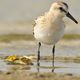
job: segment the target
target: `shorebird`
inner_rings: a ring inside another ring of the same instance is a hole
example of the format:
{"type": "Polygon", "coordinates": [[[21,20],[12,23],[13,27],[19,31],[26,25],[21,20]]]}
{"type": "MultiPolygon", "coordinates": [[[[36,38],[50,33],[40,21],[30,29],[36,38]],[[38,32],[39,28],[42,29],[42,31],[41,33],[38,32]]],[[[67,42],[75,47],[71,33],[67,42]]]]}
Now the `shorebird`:
{"type": "MultiPolygon", "coordinates": [[[[55,2],[51,5],[51,6],[48,12],[46,12],[43,16],[39,16],[35,21],[34,27],[34,31],[33,31],[35,39],[37,39],[39,44],[38,45],[38,52],[37,65],[40,66],[40,51],[41,43],[43,43],[49,45],[53,45],[52,51],[53,55],[52,67],[53,66],[54,68],[54,58],[55,48],[55,44],[63,37],[65,28],[65,24],[63,20],[63,17],[66,16],[70,18],[72,20],[77,24],[78,24],[78,23],[74,17],[70,14],[68,10],[68,6],[65,2],[59,1],[55,2]]],[[[52,72],[54,72],[54,69],[52,69],[52,72]]]]}

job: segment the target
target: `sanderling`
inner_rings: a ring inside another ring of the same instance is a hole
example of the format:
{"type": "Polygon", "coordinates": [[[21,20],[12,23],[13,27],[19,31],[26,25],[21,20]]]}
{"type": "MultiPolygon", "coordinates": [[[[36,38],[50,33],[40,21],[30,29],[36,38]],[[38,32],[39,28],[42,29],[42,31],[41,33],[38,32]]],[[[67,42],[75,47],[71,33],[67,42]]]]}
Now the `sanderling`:
{"type": "MultiPolygon", "coordinates": [[[[65,25],[63,19],[63,18],[65,15],[75,22],[77,25],[78,23],[74,18],[68,11],[68,6],[65,2],[59,1],[55,2],[51,5],[51,6],[50,10],[42,16],[38,17],[35,21],[34,30],[34,35],[35,39],[37,39],[39,43],[38,46],[38,52],[37,65],[40,66],[40,61],[39,63],[40,59],[40,51],[41,43],[43,43],[49,45],[53,45],[52,51],[53,55],[53,59],[52,63],[53,67],[52,72],[54,71],[54,59],[55,45],[63,36],[64,34],[65,25]]],[[[39,69],[38,70],[39,72],[39,69]]]]}

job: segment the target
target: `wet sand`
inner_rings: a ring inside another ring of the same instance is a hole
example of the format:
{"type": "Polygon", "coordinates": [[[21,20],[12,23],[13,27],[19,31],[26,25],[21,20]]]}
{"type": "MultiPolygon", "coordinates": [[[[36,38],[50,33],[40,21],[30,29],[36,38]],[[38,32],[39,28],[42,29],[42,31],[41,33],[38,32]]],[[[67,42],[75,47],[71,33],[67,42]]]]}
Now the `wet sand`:
{"type": "MultiPolygon", "coordinates": [[[[36,72],[38,71],[34,72],[30,70],[31,68],[31,66],[27,65],[28,66],[24,65],[26,66],[22,65],[13,65],[13,67],[12,68],[8,68],[10,69],[6,71],[0,71],[0,80],[80,80],[80,75],[79,74],[67,73],[63,73],[65,72],[61,73],[60,72],[58,73],[54,73],[56,72],[52,73],[51,70],[49,72],[45,72],[41,71],[41,70],[40,68],[40,72],[36,72]]],[[[45,60],[49,60],[48,59],[47,57],[45,57],[41,59],[45,60]]],[[[65,60],[60,60],[63,61],[67,61],[67,59],[65,60]]],[[[59,57],[55,58],[57,61],[58,58],[59,57]]],[[[60,57],[59,60],[61,59],[60,57]]]]}
{"type": "Polygon", "coordinates": [[[0,73],[0,80],[80,80],[80,76],[76,76],[71,74],[58,74],[50,72],[46,73],[42,73],[42,72],[39,73],[35,72],[37,73],[33,73],[26,71],[18,71],[14,72],[10,72],[0,73]],[[5,76],[5,77],[4,78],[4,76],[5,76]]]}
{"type": "MultiPolygon", "coordinates": [[[[53,80],[80,80],[80,76],[79,75],[75,75],[70,73],[65,73],[67,74],[63,73],[59,74],[61,73],[52,73],[51,71],[49,72],[43,72],[41,71],[40,73],[34,72],[29,71],[31,70],[24,70],[26,69],[22,70],[20,69],[22,68],[21,66],[19,70],[19,66],[18,69],[18,70],[1,71],[0,72],[0,80],[50,80],[48,79],[53,80]]],[[[30,50],[29,53],[32,52],[32,50],[31,52],[32,47],[36,46],[36,44],[32,38],[31,36],[30,39],[31,40],[24,41],[28,38],[26,37],[22,35],[21,35],[19,39],[21,40],[19,41],[17,41],[17,38],[14,40],[10,37],[12,36],[8,36],[6,37],[12,39],[10,42],[8,39],[5,39],[5,41],[4,41],[4,37],[2,37],[2,41],[0,42],[1,52],[5,47],[9,47],[10,48],[8,52],[9,54],[9,52],[12,54],[12,50],[11,52],[9,51],[11,50],[18,49],[20,50],[21,48],[23,52],[24,49],[23,48],[23,45],[26,50],[27,51],[29,46],[30,50]],[[25,38],[25,40],[22,40],[22,38],[25,38]]],[[[63,48],[64,46],[68,46],[72,47],[74,46],[78,47],[76,46],[80,47],[80,40],[75,40],[77,41],[73,40],[68,40],[70,41],[66,40],[62,40],[56,45],[59,45],[58,48],[60,47],[63,48]]],[[[55,61],[71,62],[75,62],[80,63],[80,56],[75,55],[77,56],[73,57],[61,57],[63,56],[57,57],[55,55],[55,61]]],[[[53,59],[52,58],[51,56],[45,56],[47,57],[43,57],[40,59],[48,61],[53,59]]],[[[34,54],[35,58],[34,60],[36,60],[36,56],[34,54]]],[[[29,52],[24,52],[27,54],[29,52]]],[[[6,52],[5,49],[4,52],[6,52]]],[[[15,36],[17,35],[12,35],[15,36]]],[[[18,55],[17,53],[16,55],[18,55]]]]}

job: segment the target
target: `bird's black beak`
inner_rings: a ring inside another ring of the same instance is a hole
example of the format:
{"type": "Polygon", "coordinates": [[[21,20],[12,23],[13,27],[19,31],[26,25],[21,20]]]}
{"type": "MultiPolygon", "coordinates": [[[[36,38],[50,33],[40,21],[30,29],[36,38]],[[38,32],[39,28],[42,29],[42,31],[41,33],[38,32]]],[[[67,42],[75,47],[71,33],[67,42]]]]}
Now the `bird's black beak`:
{"type": "Polygon", "coordinates": [[[78,24],[77,20],[68,12],[61,7],[60,6],[60,10],[66,13],[66,16],[70,18],[72,20],[77,24],[78,24]]]}
{"type": "Polygon", "coordinates": [[[77,21],[69,12],[65,15],[68,17],[72,20],[77,24],[79,23],[77,21]]]}

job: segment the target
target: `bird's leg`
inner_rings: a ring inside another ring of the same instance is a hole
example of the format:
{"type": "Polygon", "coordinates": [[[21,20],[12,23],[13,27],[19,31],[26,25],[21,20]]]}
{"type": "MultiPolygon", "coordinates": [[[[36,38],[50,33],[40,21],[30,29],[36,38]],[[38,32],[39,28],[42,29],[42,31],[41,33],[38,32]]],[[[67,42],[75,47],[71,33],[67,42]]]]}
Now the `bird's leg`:
{"type": "Polygon", "coordinates": [[[39,41],[38,46],[38,54],[37,63],[38,69],[37,67],[38,73],[39,71],[40,61],[39,63],[40,59],[40,51],[41,43],[39,41]]]}
{"type": "Polygon", "coordinates": [[[54,72],[54,58],[55,48],[55,44],[52,49],[53,57],[52,66],[53,68],[52,67],[52,72],[54,72]]]}

